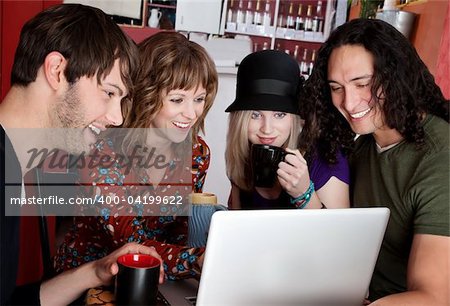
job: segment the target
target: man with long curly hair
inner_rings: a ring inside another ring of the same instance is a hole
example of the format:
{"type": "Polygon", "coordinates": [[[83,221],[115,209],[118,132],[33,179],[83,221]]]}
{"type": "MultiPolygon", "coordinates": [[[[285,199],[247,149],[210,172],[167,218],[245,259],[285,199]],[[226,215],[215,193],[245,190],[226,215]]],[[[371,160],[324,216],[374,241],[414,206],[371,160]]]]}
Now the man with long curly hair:
{"type": "Polygon", "coordinates": [[[391,215],[369,290],[369,299],[373,305],[449,305],[449,181],[449,102],[445,99],[431,74],[407,39],[393,27],[381,20],[357,19],[343,25],[334,31],[319,51],[314,70],[306,86],[308,101],[304,111],[312,122],[329,124],[329,129],[322,131],[340,140],[344,148],[354,147],[349,161],[351,170],[351,200],[354,207],[386,206],[390,209],[391,215]],[[354,141],[355,134],[361,135],[354,141]]]}

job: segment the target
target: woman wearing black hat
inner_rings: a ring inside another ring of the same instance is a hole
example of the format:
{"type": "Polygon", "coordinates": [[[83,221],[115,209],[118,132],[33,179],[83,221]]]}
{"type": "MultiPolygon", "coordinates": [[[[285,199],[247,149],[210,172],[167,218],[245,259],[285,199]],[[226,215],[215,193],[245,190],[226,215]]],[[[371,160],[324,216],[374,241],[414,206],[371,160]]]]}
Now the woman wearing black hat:
{"type": "Polygon", "coordinates": [[[241,63],[238,70],[237,80],[236,99],[225,111],[230,113],[227,140],[226,161],[227,174],[233,184],[229,200],[229,208],[240,209],[305,208],[342,208],[349,207],[349,171],[347,162],[340,151],[336,140],[320,136],[319,127],[301,120],[299,108],[299,95],[302,83],[297,62],[285,53],[272,50],[266,50],[248,55],[241,63]],[[279,163],[277,172],[278,180],[274,187],[268,188],[255,187],[251,175],[250,148],[252,144],[266,144],[281,147],[291,154],[286,155],[285,161],[279,163]]]}

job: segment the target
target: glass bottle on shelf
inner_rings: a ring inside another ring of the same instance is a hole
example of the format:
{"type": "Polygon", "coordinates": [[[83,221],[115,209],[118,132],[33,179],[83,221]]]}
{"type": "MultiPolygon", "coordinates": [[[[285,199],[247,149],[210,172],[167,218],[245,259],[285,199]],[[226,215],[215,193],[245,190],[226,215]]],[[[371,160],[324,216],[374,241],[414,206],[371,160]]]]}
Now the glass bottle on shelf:
{"type": "Polygon", "coordinates": [[[316,54],[316,50],[313,50],[312,56],[311,57],[311,61],[309,62],[308,69],[308,75],[311,75],[312,70],[313,70],[316,54]]]}
{"type": "Polygon", "coordinates": [[[252,22],[256,25],[261,25],[262,23],[262,16],[260,10],[260,0],[257,0],[256,5],[256,9],[254,13],[254,22],[252,22]]]}
{"type": "Polygon", "coordinates": [[[319,21],[317,16],[314,16],[313,20],[312,18],[312,32],[319,32],[319,21]]]}
{"type": "Polygon", "coordinates": [[[231,6],[228,10],[227,15],[227,21],[228,23],[233,22],[233,12],[231,8],[231,6]]]}
{"type": "Polygon", "coordinates": [[[248,1],[247,10],[245,16],[245,24],[248,26],[252,24],[253,22],[253,16],[252,5],[252,1],[248,1]]]}
{"type": "Polygon", "coordinates": [[[316,10],[316,15],[319,17],[323,17],[322,6],[322,1],[320,0],[318,0],[316,10]]]}
{"type": "Polygon", "coordinates": [[[308,5],[307,8],[307,12],[304,24],[304,29],[307,33],[308,32],[312,31],[312,5],[308,5]]]}
{"type": "Polygon", "coordinates": [[[286,27],[292,29],[296,28],[295,27],[295,21],[293,13],[293,2],[291,2],[289,6],[289,12],[287,18],[286,27]]]}
{"type": "Polygon", "coordinates": [[[300,64],[300,73],[303,75],[308,75],[309,64],[307,60],[308,49],[306,48],[305,47],[303,54],[302,60],[300,64]]]}
{"type": "Polygon", "coordinates": [[[230,5],[227,12],[227,18],[226,29],[229,31],[236,31],[237,27],[236,26],[237,16],[237,12],[235,7],[234,6],[234,0],[230,0],[230,5]]]}
{"type": "Polygon", "coordinates": [[[304,28],[304,23],[302,13],[302,5],[300,2],[298,9],[297,15],[295,23],[295,29],[298,30],[303,30],[304,28]]]}
{"type": "Polygon", "coordinates": [[[238,30],[239,28],[239,24],[244,24],[244,19],[245,17],[243,7],[243,0],[239,0],[238,8],[237,12],[237,16],[236,21],[238,25],[238,30]]]}
{"type": "Polygon", "coordinates": [[[316,14],[313,20],[313,31],[316,32],[322,32],[323,30],[323,26],[324,20],[322,12],[322,1],[320,0],[317,2],[316,13],[316,14]]]}
{"type": "Polygon", "coordinates": [[[299,48],[299,45],[295,45],[294,51],[293,53],[293,57],[296,61],[297,60],[299,48]]]}
{"type": "Polygon", "coordinates": [[[281,28],[285,27],[286,23],[285,22],[285,18],[283,12],[284,14],[284,3],[281,3],[280,1],[280,6],[279,13],[280,11],[278,18],[278,27],[281,28]]]}
{"type": "Polygon", "coordinates": [[[234,12],[234,2],[235,1],[231,0],[230,3],[227,13],[227,22],[234,22],[235,20],[236,14],[234,12]]]}
{"type": "Polygon", "coordinates": [[[266,0],[265,9],[263,19],[263,25],[267,27],[268,26],[270,26],[271,21],[270,4],[269,0],[266,0]]]}

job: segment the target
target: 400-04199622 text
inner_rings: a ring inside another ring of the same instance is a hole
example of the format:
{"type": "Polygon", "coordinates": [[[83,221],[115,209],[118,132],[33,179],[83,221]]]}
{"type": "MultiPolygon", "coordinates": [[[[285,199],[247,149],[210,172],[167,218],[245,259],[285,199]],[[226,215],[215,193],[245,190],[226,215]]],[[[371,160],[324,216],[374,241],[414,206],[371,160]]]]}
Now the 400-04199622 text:
{"type": "Polygon", "coordinates": [[[10,198],[11,205],[87,205],[102,204],[110,205],[112,204],[117,205],[124,204],[133,205],[137,204],[148,205],[182,205],[183,197],[179,195],[175,196],[128,196],[106,195],[99,195],[93,198],[85,197],[74,197],[68,198],[51,195],[53,196],[41,197],[32,196],[27,198],[25,197],[10,198]]]}

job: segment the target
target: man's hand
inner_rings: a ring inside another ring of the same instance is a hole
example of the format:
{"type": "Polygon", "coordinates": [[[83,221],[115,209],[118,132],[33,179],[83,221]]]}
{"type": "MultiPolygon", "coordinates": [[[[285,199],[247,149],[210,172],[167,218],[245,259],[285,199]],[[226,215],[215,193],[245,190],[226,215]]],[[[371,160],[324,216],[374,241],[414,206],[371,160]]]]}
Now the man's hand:
{"type": "Polygon", "coordinates": [[[40,291],[40,297],[41,305],[46,306],[52,306],[67,305],[84,293],[88,289],[104,285],[108,285],[112,283],[113,278],[118,272],[117,258],[123,254],[132,253],[136,253],[147,254],[159,259],[161,263],[160,272],[160,277],[159,282],[162,283],[164,279],[163,261],[154,248],[134,243],[128,243],[107,256],[99,260],[83,264],[75,269],[66,271],[42,283],[40,291]]]}
{"type": "Polygon", "coordinates": [[[107,285],[111,284],[113,277],[118,273],[118,269],[117,258],[122,255],[129,253],[136,253],[147,254],[159,259],[161,263],[160,268],[160,273],[159,284],[163,283],[164,279],[164,275],[163,262],[160,256],[156,251],[154,247],[150,247],[142,245],[135,243],[128,243],[107,256],[94,262],[95,273],[100,282],[99,285],[107,285]]]}

